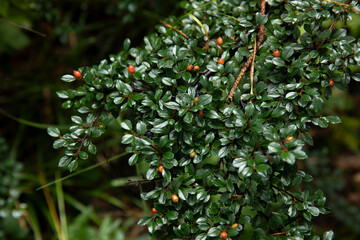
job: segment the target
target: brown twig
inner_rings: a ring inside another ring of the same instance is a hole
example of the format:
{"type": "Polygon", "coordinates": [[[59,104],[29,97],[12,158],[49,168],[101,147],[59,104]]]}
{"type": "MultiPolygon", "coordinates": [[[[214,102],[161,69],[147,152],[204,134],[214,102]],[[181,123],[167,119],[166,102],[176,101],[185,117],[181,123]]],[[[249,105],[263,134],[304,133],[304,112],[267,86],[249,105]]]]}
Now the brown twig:
{"type": "Polygon", "coordinates": [[[271,234],[271,236],[286,235],[284,234],[290,233],[290,230],[287,230],[289,231],[276,233],[271,234]]]}
{"type": "MultiPolygon", "coordinates": [[[[79,154],[83,146],[84,142],[88,136],[88,131],[84,136],[80,141],[81,141],[81,143],[77,151],[77,152],[74,153],[74,155],[76,158],[79,154]]],[[[90,126],[88,127],[89,129],[93,127],[97,121],[102,111],[103,107],[102,107],[97,114],[94,119],[90,126]]]]}
{"type": "Polygon", "coordinates": [[[138,180],[128,180],[128,183],[127,184],[139,183],[138,184],[145,182],[150,182],[155,181],[163,179],[159,177],[160,178],[155,178],[151,180],[146,179],[138,180]]]}
{"type": "Polygon", "coordinates": [[[19,28],[22,29],[26,30],[33,33],[37,34],[43,37],[47,36],[46,35],[46,34],[40,32],[29,28],[25,27],[9,21],[2,18],[0,18],[0,21],[8,24],[19,28]]]}
{"type": "Polygon", "coordinates": [[[287,194],[291,197],[292,197],[292,199],[296,200],[302,203],[304,202],[304,200],[297,197],[292,194],[286,190],[276,186],[272,184],[271,183],[271,187],[272,187],[281,192],[283,192],[287,194]]]}
{"type": "Polygon", "coordinates": [[[187,39],[189,39],[189,37],[185,34],[179,30],[175,28],[171,25],[167,23],[160,20],[160,23],[167,27],[176,31],[186,38],[187,39]]]}
{"type": "MultiPolygon", "coordinates": [[[[152,143],[150,146],[157,151],[160,156],[162,156],[162,152],[156,145],[152,145],[152,143]]],[[[142,139],[142,137],[133,131],[130,133],[132,134],[136,137],[142,139]]]]}
{"type": "MultiPolygon", "coordinates": [[[[228,101],[231,102],[233,98],[234,94],[234,93],[240,82],[240,81],[245,74],[247,70],[250,66],[253,61],[255,54],[251,54],[241,70],[228,96],[228,101]]],[[[258,43],[256,47],[253,51],[254,52],[256,52],[260,47],[264,41],[265,39],[265,27],[266,26],[262,25],[258,33],[258,43]]],[[[261,3],[261,14],[265,16],[265,12],[266,0],[262,0],[261,3]]]]}
{"type": "MultiPolygon", "coordinates": [[[[254,65],[256,53],[256,40],[255,38],[254,46],[253,57],[252,64],[250,70],[250,81],[251,85],[250,94],[253,95],[253,88],[254,72],[254,65]]],[[[249,101],[252,102],[252,99],[249,101]]]]}

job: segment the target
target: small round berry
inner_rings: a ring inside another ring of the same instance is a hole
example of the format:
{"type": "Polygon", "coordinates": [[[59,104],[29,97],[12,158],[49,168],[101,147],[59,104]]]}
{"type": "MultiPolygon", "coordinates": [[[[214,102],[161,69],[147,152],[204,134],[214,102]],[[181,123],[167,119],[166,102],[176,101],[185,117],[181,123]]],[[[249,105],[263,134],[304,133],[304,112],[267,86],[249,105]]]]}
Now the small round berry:
{"type": "Polygon", "coordinates": [[[163,172],[164,168],[161,164],[158,168],[158,170],[161,174],[163,172]]]}
{"type": "Polygon", "coordinates": [[[73,75],[77,78],[81,78],[82,76],[80,72],[81,71],[75,70],[77,71],[73,71],[73,75]]]}
{"type": "Polygon", "coordinates": [[[200,109],[199,113],[200,117],[204,117],[204,114],[200,109]]]}
{"type": "Polygon", "coordinates": [[[228,235],[225,231],[220,234],[220,239],[222,240],[226,240],[228,236],[228,235]]]}
{"type": "Polygon", "coordinates": [[[274,58],[275,57],[279,57],[280,55],[280,51],[277,49],[273,51],[274,58]]]}
{"type": "Polygon", "coordinates": [[[334,87],[335,86],[335,82],[331,79],[329,81],[329,87],[334,87]]]}
{"type": "Polygon", "coordinates": [[[178,196],[174,194],[172,196],[172,201],[175,203],[177,203],[179,200],[178,196]]]}
{"type": "Polygon", "coordinates": [[[131,74],[135,73],[135,67],[133,65],[129,65],[128,68],[129,73],[131,74]]]}
{"type": "Polygon", "coordinates": [[[188,71],[194,70],[193,69],[193,65],[188,65],[186,69],[188,71]]]}
{"type": "Polygon", "coordinates": [[[195,157],[196,153],[195,151],[194,151],[190,153],[190,157],[193,158],[195,157]]]}
{"type": "Polygon", "coordinates": [[[157,212],[158,211],[154,208],[152,208],[152,213],[156,214],[157,212]]]}
{"type": "Polygon", "coordinates": [[[194,104],[198,102],[199,101],[199,97],[195,97],[193,100],[193,102],[194,104]]]}
{"type": "Polygon", "coordinates": [[[217,61],[218,64],[224,65],[224,60],[221,58],[220,57],[217,61]]]}
{"type": "Polygon", "coordinates": [[[286,138],[286,142],[290,142],[290,141],[294,140],[294,137],[292,136],[290,136],[286,138]]]}
{"type": "Polygon", "coordinates": [[[218,37],[217,40],[218,45],[222,45],[223,43],[223,39],[220,37],[218,37]]]}
{"type": "Polygon", "coordinates": [[[201,68],[197,65],[195,66],[194,67],[194,71],[199,71],[200,69],[201,68]]]}
{"type": "Polygon", "coordinates": [[[231,38],[234,42],[235,41],[235,37],[230,37],[230,40],[231,38]]]}
{"type": "Polygon", "coordinates": [[[231,228],[236,229],[240,226],[239,225],[238,223],[235,223],[231,225],[231,228]]]}

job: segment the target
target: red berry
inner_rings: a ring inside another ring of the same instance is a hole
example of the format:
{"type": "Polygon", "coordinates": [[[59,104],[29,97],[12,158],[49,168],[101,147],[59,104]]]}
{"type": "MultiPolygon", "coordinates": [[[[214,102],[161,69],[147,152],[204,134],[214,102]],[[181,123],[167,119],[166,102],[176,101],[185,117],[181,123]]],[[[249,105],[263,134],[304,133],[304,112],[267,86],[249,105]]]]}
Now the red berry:
{"type": "Polygon", "coordinates": [[[188,71],[194,70],[193,69],[193,65],[188,65],[186,69],[188,71]]]}
{"type": "Polygon", "coordinates": [[[221,58],[220,57],[217,61],[218,64],[224,65],[224,60],[221,58]]]}
{"type": "Polygon", "coordinates": [[[164,168],[161,164],[158,168],[158,170],[161,174],[163,172],[164,168]]]}
{"type": "Polygon", "coordinates": [[[200,109],[199,114],[201,117],[204,117],[204,114],[200,109]]]}
{"type": "Polygon", "coordinates": [[[174,194],[172,196],[172,201],[175,203],[177,203],[179,200],[178,196],[174,194]]]}
{"type": "Polygon", "coordinates": [[[280,53],[278,49],[274,50],[273,53],[274,57],[279,57],[280,55],[280,53]]]}
{"type": "Polygon", "coordinates": [[[225,231],[220,234],[220,239],[222,240],[226,240],[228,236],[228,235],[225,231]]]}
{"type": "Polygon", "coordinates": [[[73,71],[73,75],[77,78],[81,78],[82,76],[80,72],[81,71],[75,70],[77,71],[73,71]]]}
{"type": "Polygon", "coordinates": [[[131,66],[128,66],[128,70],[130,74],[133,74],[135,71],[135,67],[133,65],[129,65],[131,66]]]}
{"type": "Polygon", "coordinates": [[[334,87],[335,86],[335,82],[331,79],[329,81],[329,87],[334,87]]]}
{"type": "Polygon", "coordinates": [[[287,137],[285,141],[288,142],[289,142],[295,139],[294,138],[293,136],[288,136],[290,137],[287,137]]]}
{"type": "Polygon", "coordinates": [[[218,45],[222,45],[223,43],[223,39],[220,37],[218,37],[217,40],[218,45]]]}
{"type": "Polygon", "coordinates": [[[157,212],[158,211],[154,208],[152,208],[152,211],[155,215],[157,212]]]}
{"type": "Polygon", "coordinates": [[[194,71],[199,71],[200,69],[201,68],[197,65],[195,66],[194,67],[194,71]]]}

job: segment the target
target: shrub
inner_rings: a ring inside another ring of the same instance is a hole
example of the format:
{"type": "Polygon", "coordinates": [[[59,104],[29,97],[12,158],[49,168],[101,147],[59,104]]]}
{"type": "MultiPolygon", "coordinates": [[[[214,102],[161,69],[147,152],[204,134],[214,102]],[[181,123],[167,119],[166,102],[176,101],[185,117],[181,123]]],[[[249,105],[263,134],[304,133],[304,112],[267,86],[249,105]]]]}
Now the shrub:
{"type": "MultiPolygon", "coordinates": [[[[117,118],[124,132],[122,142],[130,154],[129,165],[148,162],[146,178],[140,182],[152,182],[156,185],[152,191],[141,194],[142,198],[149,201],[155,209],[152,216],[146,216],[139,220],[139,225],[147,225],[151,235],[157,239],[238,239],[242,238],[263,239],[319,239],[312,229],[312,219],[320,214],[326,214],[325,198],[320,190],[311,193],[301,188],[301,183],[312,181],[312,176],[298,168],[296,162],[308,157],[303,148],[305,144],[314,144],[308,133],[313,125],[325,128],[330,124],[340,123],[338,116],[321,116],[324,99],[330,98],[333,86],[345,91],[351,78],[359,82],[360,74],[354,72],[354,66],[360,63],[360,45],[355,38],[348,36],[346,28],[333,29],[337,21],[351,19],[350,11],[358,11],[356,1],[339,2],[314,0],[294,1],[271,0],[265,1],[246,1],[224,0],[220,1],[195,1],[181,2],[188,13],[178,19],[171,18],[157,27],[158,32],[144,38],[145,48],[130,48],[130,40],[125,40],[123,51],[103,61],[97,66],[80,68],[82,79],[78,79],[71,75],[64,75],[61,79],[66,82],[80,81],[78,88],[58,91],[58,96],[64,99],[63,108],[76,110],[78,114],[71,117],[73,124],[68,133],[62,134],[55,128],[48,128],[49,134],[57,139],[54,143],[54,148],[66,147],[64,156],[60,159],[59,166],[68,168],[72,171],[78,167],[78,159],[88,159],[88,153],[96,154],[96,147],[92,140],[104,134],[107,124],[117,118]],[[217,40],[220,36],[222,40],[221,45],[217,40]]],[[[332,239],[333,232],[324,232],[324,239],[332,239]]]]}

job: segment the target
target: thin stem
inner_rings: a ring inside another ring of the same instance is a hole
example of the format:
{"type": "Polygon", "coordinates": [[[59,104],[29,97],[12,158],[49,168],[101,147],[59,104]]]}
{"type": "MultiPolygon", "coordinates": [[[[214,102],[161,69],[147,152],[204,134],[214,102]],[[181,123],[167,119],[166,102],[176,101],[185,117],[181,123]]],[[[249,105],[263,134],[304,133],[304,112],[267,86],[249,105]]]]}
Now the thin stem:
{"type": "MultiPolygon", "coordinates": [[[[149,215],[149,210],[147,205],[144,199],[142,199],[143,210],[146,215],[149,215]]],[[[136,164],[136,172],[138,177],[139,177],[140,179],[141,175],[139,164],[136,164]]],[[[140,195],[143,193],[142,185],[140,184],[138,184],[140,195]]]]}
{"type": "Polygon", "coordinates": [[[9,21],[2,18],[0,18],[0,21],[8,24],[19,28],[22,29],[26,30],[33,33],[37,34],[43,37],[47,36],[46,35],[46,34],[40,32],[29,28],[25,27],[9,21]]]}

